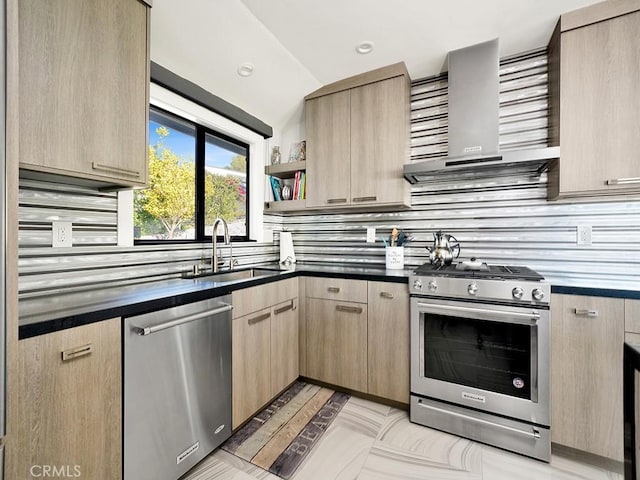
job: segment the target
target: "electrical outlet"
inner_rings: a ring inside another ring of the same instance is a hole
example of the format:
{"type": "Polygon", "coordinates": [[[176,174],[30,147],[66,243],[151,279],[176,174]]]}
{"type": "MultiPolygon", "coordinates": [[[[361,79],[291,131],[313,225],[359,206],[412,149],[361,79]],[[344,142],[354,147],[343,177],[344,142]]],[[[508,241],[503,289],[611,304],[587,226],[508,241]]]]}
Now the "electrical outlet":
{"type": "Polygon", "coordinates": [[[588,246],[592,245],[592,227],[589,225],[577,225],[577,244],[580,245],[588,245],[588,246]]]}
{"type": "Polygon", "coordinates": [[[56,248],[61,247],[72,247],[72,222],[52,222],[52,247],[56,248]]]}
{"type": "Polygon", "coordinates": [[[367,227],[367,231],[366,242],[369,243],[375,243],[376,228],[374,227],[367,227]]]}

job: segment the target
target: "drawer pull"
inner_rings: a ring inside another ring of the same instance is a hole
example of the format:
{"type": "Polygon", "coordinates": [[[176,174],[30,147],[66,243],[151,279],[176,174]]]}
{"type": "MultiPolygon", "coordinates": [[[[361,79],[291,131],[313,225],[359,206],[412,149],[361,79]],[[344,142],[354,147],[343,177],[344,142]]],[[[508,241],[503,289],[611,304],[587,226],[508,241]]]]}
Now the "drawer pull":
{"type": "Polygon", "coordinates": [[[274,314],[277,315],[289,310],[295,310],[294,300],[291,300],[290,304],[279,308],[274,310],[274,314]]]}
{"type": "Polygon", "coordinates": [[[628,178],[612,179],[606,181],[607,186],[608,185],[617,185],[636,184],[640,184],[640,177],[632,177],[628,178]]]}
{"type": "Polygon", "coordinates": [[[346,203],[348,199],[344,198],[335,198],[333,199],[327,199],[326,202],[328,204],[342,203],[346,203]]]}
{"type": "Polygon", "coordinates": [[[93,344],[88,344],[82,346],[69,349],[61,352],[62,358],[62,362],[67,361],[87,355],[91,354],[93,351],[93,344]]]}
{"type": "Polygon", "coordinates": [[[251,325],[257,324],[258,323],[267,319],[271,316],[270,312],[268,312],[248,320],[248,324],[251,325]]]}
{"type": "Polygon", "coordinates": [[[355,202],[364,202],[375,201],[377,200],[377,196],[366,196],[364,197],[358,197],[352,198],[352,201],[355,202]]]}
{"type": "Polygon", "coordinates": [[[95,170],[99,170],[114,173],[127,175],[136,177],[140,177],[140,171],[134,170],[118,167],[106,165],[94,162],[92,162],[92,168],[95,170]]]}
{"type": "Polygon", "coordinates": [[[340,292],[340,288],[338,287],[329,287],[327,288],[328,292],[334,293],[338,293],[340,292]]]}
{"type": "Polygon", "coordinates": [[[336,308],[337,311],[360,314],[364,311],[362,307],[357,307],[341,305],[337,305],[336,308]]]}
{"type": "Polygon", "coordinates": [[[390,292],[380,292],[380,297],[389,299],[393,299],[394,298],[394,294],[390,292]]]}
{"type": "Polygon", "coordinates": [[[574,308],[574,314],[578,316],[596,317],[598,316],[598,312],[597,310],[583,309],[574,308]]]}

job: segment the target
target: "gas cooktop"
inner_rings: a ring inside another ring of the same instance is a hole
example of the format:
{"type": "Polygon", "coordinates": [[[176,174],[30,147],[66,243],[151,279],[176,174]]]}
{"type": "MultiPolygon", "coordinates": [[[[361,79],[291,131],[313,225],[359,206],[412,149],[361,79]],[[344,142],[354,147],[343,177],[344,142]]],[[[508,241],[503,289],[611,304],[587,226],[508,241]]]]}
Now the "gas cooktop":
{"type": "Polygon", "coordinates": [[[415,275],[446,277],[469,278],[505,280],[543,281],[544,277],[526,266],[514,266],[488,265],[484,263],[477,267],[468,268],[461,263],[442,266],[437,266],[429,264],[425,264],[417,268],[414,272],[415,275]]]}

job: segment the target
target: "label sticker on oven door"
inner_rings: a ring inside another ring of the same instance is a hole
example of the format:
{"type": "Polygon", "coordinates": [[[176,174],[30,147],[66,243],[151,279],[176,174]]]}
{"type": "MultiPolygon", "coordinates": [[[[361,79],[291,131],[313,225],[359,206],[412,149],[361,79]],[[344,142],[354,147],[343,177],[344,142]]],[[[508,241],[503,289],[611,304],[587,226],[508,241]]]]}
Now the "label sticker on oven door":
{"type": "Polygon", "coordinates": [[[463,390],[462,394],[462,398],[475,401],[482,403],[486,403],[486,399],[485,396],[473,393],[465,392],[463,390]]]}
{"type": "Polygon", "coordinates": [[[515,377],[513,380],[513,384],[515,388],[522,389],[524,386],[525,385],[524,380],[518,377],[515,377]]]}

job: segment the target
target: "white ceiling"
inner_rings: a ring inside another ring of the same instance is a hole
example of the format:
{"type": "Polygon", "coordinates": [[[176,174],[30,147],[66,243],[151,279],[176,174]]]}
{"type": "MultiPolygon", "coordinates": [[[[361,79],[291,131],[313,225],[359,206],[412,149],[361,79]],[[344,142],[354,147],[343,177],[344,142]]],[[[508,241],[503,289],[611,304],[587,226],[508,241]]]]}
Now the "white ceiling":
{"type": "Polygon", "coordinates": [[[446,1],[412,0],[393,1],[386,0],[155,0],[151,17],[151,59],[279,129],[283,128],[299,115],[303,96],[325,84],[395,62],[404,61],[413,80],[438,73],[448,51],[494,38],[500,38],[501,56],[522,52],[546,45],[560,14],[596,2],[592,0],[450,0],[446,1]],[[356,54],[355,45],[364,40],[375,42],[375,51],[366,55],[356,54]],[[256,69],[251,77],[241,78],[235,70],[244,62],[252,62],[256,69]]]}

